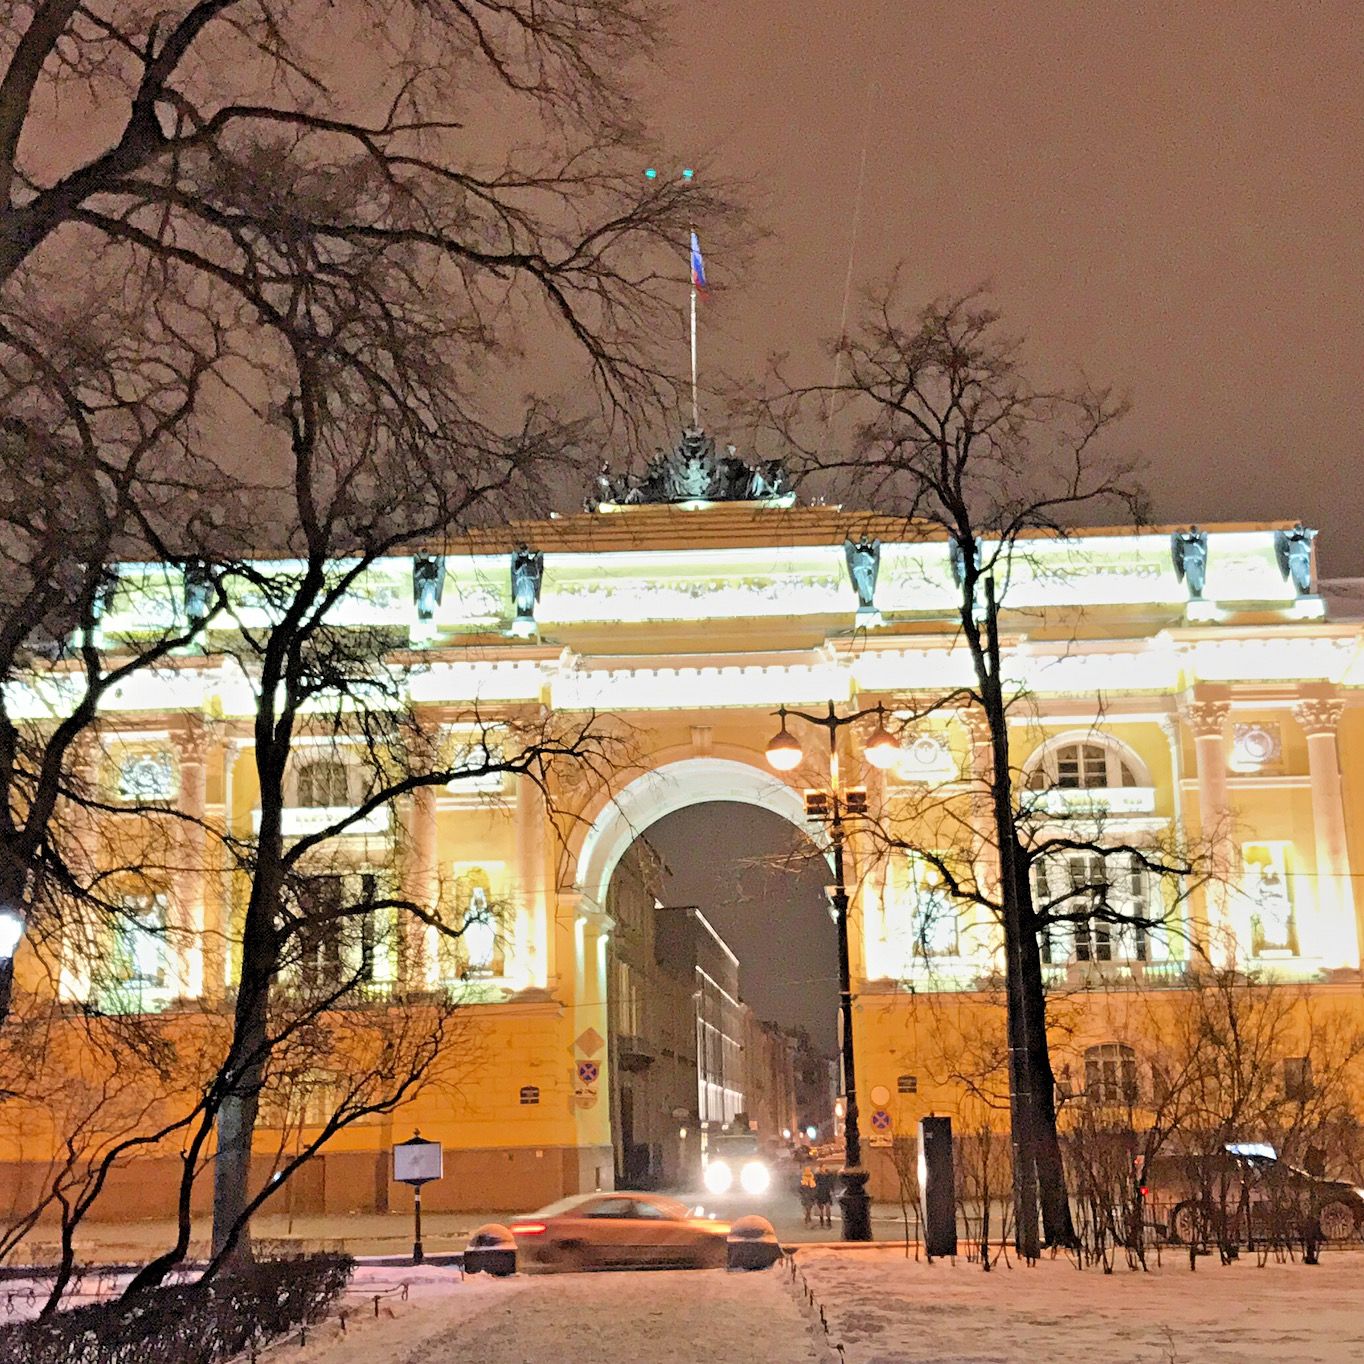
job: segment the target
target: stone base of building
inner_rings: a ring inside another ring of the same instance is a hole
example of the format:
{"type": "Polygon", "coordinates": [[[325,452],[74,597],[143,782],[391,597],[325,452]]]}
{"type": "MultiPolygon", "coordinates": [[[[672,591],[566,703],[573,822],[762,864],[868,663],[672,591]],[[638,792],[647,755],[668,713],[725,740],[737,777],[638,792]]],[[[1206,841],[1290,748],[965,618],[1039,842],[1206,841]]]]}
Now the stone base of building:
{"type": "MultiPolygon", "coordinates": [[[[612,1186],[611,1147],[445,1149],[443,1179],[423,1186],[423,1205],[425,1212],[528,1212],[568,1195],[612,1186]]],[[[389,1149],[324,1152],[304,1165],[280,1192],[264,1204],[262,1213],[316,1216],[402,1212],[412,1209],[411,1188],[392,1182],[389,1149]]],[[[114,1170],[92,1212],[92,1220],[120,1223],[174,1218],[181,1164],[176,1156],[134,1160],[114,1170]]],[[[6,1191],[0,1219],[12,1208],[30,1207],[49,1167],[40,1162],[0,1162],[0,1189],[6,1191]]],[[[192,1206],[195,1217],[208,1217],[212,1206],[212,1171],[205,1171],[195,1184],[192,1206]]],[[[270,1177],[270,1161],[258,1157],[254,1174],[262,1182],[270,1177]]]]}

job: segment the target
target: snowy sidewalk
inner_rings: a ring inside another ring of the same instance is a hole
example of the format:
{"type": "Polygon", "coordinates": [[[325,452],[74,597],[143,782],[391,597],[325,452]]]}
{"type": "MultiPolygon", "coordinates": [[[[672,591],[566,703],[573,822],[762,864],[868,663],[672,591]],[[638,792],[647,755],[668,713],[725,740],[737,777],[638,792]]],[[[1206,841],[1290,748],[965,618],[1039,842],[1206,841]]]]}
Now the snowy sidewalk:
{"type": "Polygon", "coordinates": [[[1364,1283],[1364,1252],[1327,1253],[1318,1267],[1272,1262],[1260,1268],[1251,1254],[1228,1266],[1203,1257],[1192,1274],[1185,1259],[1166,1253],[1163,1266],[1149,1272],[1078,1270],[1067,1260],[1044,1261],[1033,1269],[1000,1265],[988,1274],[963,1259],[928,1264],[905,1259],[902,1250],[811,1250],[798,1253],[796,1266],[828,1318],[830,1344],[844,1346],[846,1364],[1258,1364],[1354,1364],[1364,1358],[1364,1317],[1358,1306],[1364,1283]]]}
{"type": "Polygon", "coordinates": [[[809,1323],[797,1307],[781,1268],[763,1272],[689,1271],[560,1275],[494,1280],[480,1274],[440,1289],[427,1278],[406,1303],[396,1304],[378,1320],[358,1312],[341,1339],[332,1332],[315,1343],[271,1353],[268,1364],[709,1364],[719,1359],[741,1364],[823,1364],[830,1355],[816,1351],[809,1323]]]}

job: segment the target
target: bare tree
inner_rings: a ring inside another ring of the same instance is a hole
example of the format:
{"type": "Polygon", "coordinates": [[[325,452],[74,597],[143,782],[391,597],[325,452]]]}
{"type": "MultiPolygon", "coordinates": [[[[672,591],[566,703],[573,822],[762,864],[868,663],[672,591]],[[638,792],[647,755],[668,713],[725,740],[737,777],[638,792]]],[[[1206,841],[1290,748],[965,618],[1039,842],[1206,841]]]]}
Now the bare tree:
{"type": "MultiPolygon", "coordinates": [[[[179,1237],[130,1288],[153,1284],[186,1254],[190,1189],[216,1123],[215,1264],[239,1246],[254,1200],[247,1181],[257,1105],[279,1051],[362,984],[345,971],[300,1013],[277,990],[318,932],[315,859],[326,843],[418,789],[481,771],[517,773],[547,784],[554,762],[591,760],[604,746],[591,717],[463,716],[496,726],[499,743],[470,764],[406,704],[394,640],[336,628],[335,615],[382,556],[441,549],[471,529],[541,508],[557,470],[576,468],[592,389],[610,417],[628,416],[671,390],[659,347],[676,315],[675,289],[659,252],[675,250],[691,213],[722,211],[720,198],[670,179],[644,180],[625,75],[658,34],[638,0],[298,5],[242,0],[98,6],[54,3],[1,6],[8,61],[0,85],[0,359],[35,393],[24,439],[55,441],[66,423],[102,451],[115,416],[132,432],[119,447],[153,464],[163,501],[132,515],[145,556],[209,585],[222,611],[208,646],[236,659],[260,703],[251,731],[262,802],[259,834],[228,849],[248,871],[231,1041],[184,1134],[179,1237]],[[329,706],[348,709],[335,737],[362,750],[363,790],[350,812],[305,839],[285,840],[280,819],[293,745],[329,706]],[[99,315],[106,295],[118,303],[109,326],[83,332],[91,367],[118,404],[69,379],[73,319],[99,315]],[[77,92],[94,116],[73,154],[46,111],[77,92]],[[559,405],[534,398],[531,362],[550,351],[571,397],[559,405]],[[191,450],[225,470],[213,491],[184,462],[191,450]],[[241,544],[277,557],[273,566],[240,551],[241,544]]],[[[98,572],[88,574],[80,599],[84,664],[98,667],[98,572]]],[[[333,933],[377,909],[344,896],[323,911],[333,933]]],[[[456,934],[431,906],[397,897],[386,908],[456,934]]],[[[412,1089],[400,1080],[345,1111],[397,1104],[412,1089]]]]}
{"type": "MultiPolygon", "coordinates": [[[[527,361],[548,357],[564,373],[566,391],[596,389],[614,413],[639,415],[669,384],[660,348],[677,300],[659,249],[678,251],[689,210],[704,212],[719,200],[667,177],[645,181],[625,72],[652,54],[659,32],[638,0],[400,3],[245,0],[96,3],[0,3],[0,413],[5,448],[0,520],[0,902],[24,908],[43,858],[62,865],[52,834],[72,749],[111,688],[202,635],[204,617],[184,614],[151,635],[104,637],[102,618],[120,614],[119,560],[161,562],[175,594],[200,563],[246,544],[283,549],[310,528],[259,515],[274,493],[271,468],[290,469],[285,402],[384,403],[385,439],[447,462],[533,436],[547,449],[558,424],[535,400],[527,361]]],[[[361,499],[373,490],[361,482],[337,491],[361,499]]],[[[506,519],[506,498],[486,519],[506,519]]]]}
{"type": "Polygon", "coordinates": [[[870,303],[861,325],[840,350],[842,379],[834,386],[781,386],[777,396],[760,403],[761,418],[802,452],[808,475],[835,476],[864,493],[868,505],[898,513],[912,537],[941,543],[956,585],[957,634],[972,663],[973,683],[944,696],[908,698],[906,715],[912,721],[938,710],[964,710],[983,731],[979,808],[962,816],[953,854],[913,835],[891,832],[889,838],[933,863],[953,897],[987,906],[1002,929],[1007,1000],[1010,1101],[1017,1233],[1022,1254],[1036,1255],[1039,1191],[1045,1241],[1071,1245],[1074,1235],[1056,1126],[1055,1083],[1048,1049],[1043,957],[1048,924],[1085,918],[1120,924],[1132,917],[1121,910],[1105,872],[1037,899],[1033,869],[1066,852],[1130,858],[1154,875],[1187,876],[1195,870],[1184,849],[1163,850],[1108,842],[1085,827],[1039,829],[1037,798],[1021,788],[1010,752],[1010,718],[1025,698],[1008,670],[1007,616],[1010,580],[1035,545],[1064,537],[1077,522],[1120,513],[1138,519],[1145,510],[1130,465],[1105,453],[1104,439],[1126,410],[1113,393],[1086,385],[1072,390],[1040,388],[1023,371],[1020,344],[1002,332],[998,315],[977,293],[948,298],[901,319],[901,301],[894,287],[870,303]],[[811,411],[824,415],[832,408],[847,433],[846,449],[834,453],[809,435],[811,411]],[[976,843],[963,858],[962,842],[976,843]]]}

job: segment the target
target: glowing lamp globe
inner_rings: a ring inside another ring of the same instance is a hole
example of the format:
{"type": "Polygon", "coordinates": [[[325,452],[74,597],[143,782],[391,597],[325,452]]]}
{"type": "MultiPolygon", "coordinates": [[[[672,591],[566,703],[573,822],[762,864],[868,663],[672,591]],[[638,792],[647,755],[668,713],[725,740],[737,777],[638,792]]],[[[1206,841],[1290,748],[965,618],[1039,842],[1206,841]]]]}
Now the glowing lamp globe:
{"type": "Polygon", "coordinates": [[[22,937],[25,925],[23,917],[10,907],[0,907],[0,960],[8,960],[12,958],[22,937]]]}
{"type": "Polygon", "coordinates": [[[899,745],[894,736],[881,724],[870,738],[865,749],[865,757],[875,767],[882,770],[890,768],[896,761],[899,755],[899,745]]]}
{"type": "Polygon", "coordinates": [[[803,752],[798,740],[784,728],[769,743],[766,750],[766,759],[775,770],[784,772],[793,770],[803,761],[803,752]]]}

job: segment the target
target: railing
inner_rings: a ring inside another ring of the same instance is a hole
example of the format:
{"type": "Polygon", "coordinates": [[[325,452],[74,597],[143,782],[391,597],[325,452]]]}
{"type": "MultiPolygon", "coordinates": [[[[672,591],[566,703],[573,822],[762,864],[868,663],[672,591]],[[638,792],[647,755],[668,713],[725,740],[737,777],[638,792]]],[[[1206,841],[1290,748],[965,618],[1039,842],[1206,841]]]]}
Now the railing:
{"type": "MultiPolygon", "coordinates": [[[[288,806],[281,811],[281,835],[286,838],[297,838],[313,835],[345,823],[336,836],[359,836],[386,833],[390,827],[391,813],[388,805],[381,805],[361,817],[352,819],[347,823],[358,807],[352,806],[322,807],[300,806],[288,806]]],[[[252,831],[259,833],[262,815],[260,809],[252,811],[252,831]]]]}

